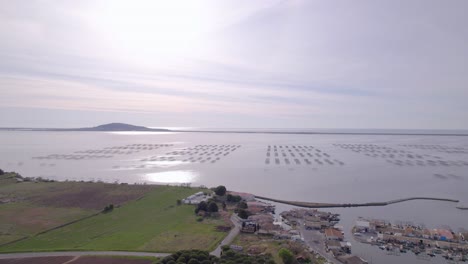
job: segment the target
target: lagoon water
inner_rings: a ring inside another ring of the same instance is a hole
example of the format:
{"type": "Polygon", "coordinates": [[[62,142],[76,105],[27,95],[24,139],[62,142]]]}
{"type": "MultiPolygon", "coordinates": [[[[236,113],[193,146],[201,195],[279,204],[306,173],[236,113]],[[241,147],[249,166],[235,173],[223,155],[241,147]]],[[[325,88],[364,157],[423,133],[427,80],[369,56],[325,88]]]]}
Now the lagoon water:
{"type": "MultiPolygon", "coordinates": [[[[7,171],[16,171],[24,176],[41,177],[58,180],[86,180],[113,182],[173,184],[190,183],[194,186],[203,185],[208,186],[225,185],[228,189],[253,193],[278,199],[317,202],[355,203],[381,201],[418,196],[424,196],[457,199],[468,203],[468,136],[360,135],[203,133],[183,132],[72,132],[0,131],[0,168],[7,171]]],[[[468,229],[468,211],[456,209],[456,204],[448,202],[413,201],[382,207],[333,209],[342,214],[342,223],[348,230],[358,216],[416,223],[422,223],[431,228],[448,226],[456,231],[461,228],[468,229]]],[[[373,263],[391,263],[397,261],[405,263],[428,263],[411,255],[403,257],[386,256],[377,249],[353,243],[354,253],[373,260],[373,263]]]]}

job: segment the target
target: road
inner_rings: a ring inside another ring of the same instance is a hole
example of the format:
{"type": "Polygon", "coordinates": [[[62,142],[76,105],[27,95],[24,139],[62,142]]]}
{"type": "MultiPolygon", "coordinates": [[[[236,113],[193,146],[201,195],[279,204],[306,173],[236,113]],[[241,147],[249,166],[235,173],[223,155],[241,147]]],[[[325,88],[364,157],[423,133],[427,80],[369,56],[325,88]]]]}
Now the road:
{"type": "Polygon", "coordinates": [[[301,234],[302,237],[307,245],[314,251],[323,257],[326,258],[329,263],[340,264],[342,263],[340,262],[334,258],[332,254],[326,251],[325,244],[325,235],[316,230],[306,230],[303,225],[302,222],[299,222],[299,230],[301,234]]]}
{"type": "Polygon", "coordinates": [[[26,258],[33,257],[42,257],[65,256],[85,256],[92,255],[97,256],[95,255],[104,256],[137,256],[148,257],[146,256],[153,257],[165,257],[171,254],[167,253],[157,253],[141,252],[119,251],[64,251],[62,252],[39,252],[17,253],[5,253],[0,254],[0,259],[26,258]]]}
{"type": "Polygon", "coordinates": [[[240,232],[241,225],[240,220],[235,214],[232,214],[232,215],[230,219],[234,226],[229,233],[220,243],[216,249],[209,254],[219,257],[220,257],[221,253],[221,248],[223,245],[227,245],[231,243],[234,239],[240,232]]]}

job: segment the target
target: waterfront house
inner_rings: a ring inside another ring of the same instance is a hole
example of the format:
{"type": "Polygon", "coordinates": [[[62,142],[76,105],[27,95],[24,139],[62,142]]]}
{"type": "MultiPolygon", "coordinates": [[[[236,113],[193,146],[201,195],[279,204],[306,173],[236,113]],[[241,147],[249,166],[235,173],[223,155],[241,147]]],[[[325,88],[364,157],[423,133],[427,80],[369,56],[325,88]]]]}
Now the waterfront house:
{"type": "Polygon", "coordinates": [[[330,250],[339,250],[341,249],[341,245],[339,241],[335,240],[330,240],[326,242],[327,249],[330,250]]]}
{"type": "Polygon", "coordinates": [[[261,213],[270,213],[274,212],[275,208],[275,206],[263,202],[255,201],[248,201],[247,204],[249,211],[254,214],[261,213]]]}
{"type": "Polygon", "coordinates": [[[444,241],[451,241],[455,238],[454,237],[451,231],[446,229],[434,229],[434,231],[436,235],[434,237],[439,240],[444,241]]]}
{"type": "Polygon", "coordinates": [[[305,221],[304,226],[306,230],[320,230],[322,227],[321,222],[315,222],[305,221]]]}
{"type": "Polygon", "coordinates": [[[329,228],[325,229],[325,236],[327,240],[338,240],[342,241],[344,237],[341,231],[338,230],[333,228],[329,228]]]}
{"type": "MultiPolygon", "coordinates": [[[[356,232],[370,232],[371,230],[371,225],[370,221],[362,219],[358,219],[356,222],[355,229],[356,227],[356,232]]],[[[375,231],[374,227],[372,231],[375,231]]]]}

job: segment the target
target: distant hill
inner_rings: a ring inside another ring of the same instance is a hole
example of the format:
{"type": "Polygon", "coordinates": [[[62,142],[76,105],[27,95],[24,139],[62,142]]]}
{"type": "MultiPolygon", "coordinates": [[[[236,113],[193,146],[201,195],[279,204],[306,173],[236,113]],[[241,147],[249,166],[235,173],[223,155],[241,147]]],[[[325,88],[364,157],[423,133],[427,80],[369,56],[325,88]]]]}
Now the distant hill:
{"type": "Polygon", "coordinates": [[[149,128],[142,126],[138,126],[122,123],[110,123],[108,124],[101,125],[94,127],[86,128],[72,129],[68,129],[66,130],[81,131],[170,131],[167,129],[155,129],[149,128]]]}
{"type": "Polygon", "coordinates": [[[0,130],[17,131],[94,131],[99,132],[99,131],[103,132],[128,131],[148,131],[152,132],[171,131],[167,129],[157,129],[149,128],[142,126],[138,126],[122,123],[110,123],[93,127],[85,128],[0,128],[0,130]]]}

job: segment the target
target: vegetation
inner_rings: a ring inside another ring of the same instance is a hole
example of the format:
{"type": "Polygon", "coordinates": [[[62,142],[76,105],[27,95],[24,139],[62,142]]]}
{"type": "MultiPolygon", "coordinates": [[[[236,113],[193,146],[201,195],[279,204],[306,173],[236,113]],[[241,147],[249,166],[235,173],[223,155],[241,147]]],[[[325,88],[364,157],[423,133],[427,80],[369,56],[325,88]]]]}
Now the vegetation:
{"type": "Polygon", "coordinates": [[[280,250],[284,248],[290,251],[293,255],[293,263],[307,263],[322,264],[326,262],[323,258],[318,258],[309,252],[308,248],[304,245],[300,243],[292,241],[284,240],[276,240],[272,237],[264,236],[260,236],[252,234],[240,233],[231,244],[235,245],[240,246],[244,249],[241,251],[249,254],[260,255],[271,255],[275,263],[284,263],[282,259],[279,255],[280,250]],[[299,256],[298,260],[295,259],[299,256]]]}
{"type": "Polygon", "coordinates": [[[243,201],[238,203],[238,208],[241,209],[247,209],[248,207],[247,203],[243,201]]]}
{"type": "Polygon", "coordinates": [[[294,254],[293,256],[292,252],[285,248],[281,248],[278,253],[278,254],[282,260],[284,264],[290,264],[294,263],[294,254]]]}
{"type": "Polygon", "coordinates": [[[114,205],[112,204],[108,205],[103,209],[104,214],[105,213],[110,212],[114,209],[114,205]]]}
{"type": "Polygon", "coordinates": [[[217,205],[216,202],[212,201],[207,202],[203,201],[197,205],[195,209],[195,213],[197,214],[201,211],[202,211],[206,212],[210,214],[211,213],[215,213],[219,210],[217,205]]]}
{"type": "Polygon", "coordinates": [[[5,173],[1,168],[0,171],[0,176],[5,174],[5,173]]]}
{"type": "Polygon", "coordinates": [[[243,209],[239,209],[238,212],[238,216],[243,219],[247,219],[249,216],[249,212],[247,210],[243,209]]]}
{"type": "Polygon", "coordinates": [[[184,263],[187,264],[207,264],[218,263],[218,258],[214,256],[211,256],[207,251],[195,250],[183,250],[175,253],[162,259],[159,263],[166,264],[184,263]]]}
{"type": "MultiPolygon", "coordinates": [[[[223,225],[224,221],[211,218],[201,222],[197,222],[197,217],[193,213],[193,207],[189,205],[176,206],[173,201],[184,198],[200,190],[199,189],[165,186],[154,187],[141,199],[135,200],[115,208],[111,214],[100,214],[54,230],[38,235],[33,235],[29,232],[29,238],[18,242],[0,247],[0,252],[37,251],[72,250],[112,250],[173,252],[184,249],[197,249],[210,250],[215,248],[226,234],[216,230],[216,226],[223,225]]],[[[76,183],[21,183],[9,186],[7,190],[0,188],[0,193],[24,191],[23,186],[27,186],[30,194],[40,201],[45,200],[36,196],[48,196],[46,190],[52,191],[58,189],[71,192],[76,183]],[[41,191],[34,194],[34,190],[41,191]]],[[[0,222],[6,222],[0,227],[9,226],[12,232],[16,230],[17,224],[13,227],[10,212],[17,213],[21,211],[18,203],[0,205],[0,222]],[[7,213],[9,217],[2,216],[7,213]]],[[[51,214],[45,214],[45,218],[55,220],[55,216],[51,214]]],[[[38,221],[35,217],[28,216],[26,221],[38,221]]],[[[61,212],[66,213],[72,208],[63,208],[61,212]]],[[[43,230],[57,225],[50,225],[34,232],[43,230]]],[[[89,186],[93,186],[98,183],[90,183],[89,186]]],[[[22,204],[28,208],[34,206],[22,204]]],[[[36,227],[36,223],[28,226],[36,227]]],[[[116,188],[116,184],[110,186],[116,188]]]]}
{"type": "Polygon", "coordinates": [[[197,214],[201,211],[206,211],[204,212],[208,211],[208,206],[206,202],[204,201],[200,202],[196,207],[195,212],[197,214]]]}
{"type": "Polygon", "coordinates": [[[223,251],[221,257],[220,264],[242,263],[261,264],[275,264],[275,262],[271,254],[257,255],[249,255],[238,252],[227,247],[223,247],[223,251]]]}
{"type": "Polygon", "coordinates": [[[226,187],[221,185],[217,187],[214,190],[215,194],[219,196],[224,196],[226,193],[226,187]]]}
{"type": "Polygon", "coordinates": [[[237,195],[234,195],[228,194],[226,198],[226,201],[229,202],[236,203],[241,201],[242,200],[241,196],[237,195]]]}

